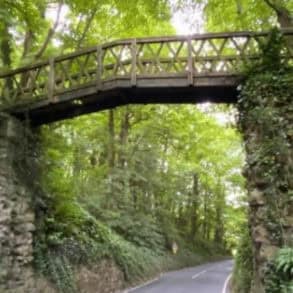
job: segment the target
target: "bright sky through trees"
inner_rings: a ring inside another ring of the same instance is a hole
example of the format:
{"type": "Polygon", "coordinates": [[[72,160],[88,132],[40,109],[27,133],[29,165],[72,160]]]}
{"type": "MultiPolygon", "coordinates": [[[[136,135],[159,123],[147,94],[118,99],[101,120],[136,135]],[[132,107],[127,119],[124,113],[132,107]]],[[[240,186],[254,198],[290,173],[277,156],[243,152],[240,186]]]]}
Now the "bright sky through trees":
{"type": "MultiPolygon", "coordinates": [[[[199,4],[191,8],[186,6],[180,9],[176,9],[176,5],[172,12],[172,16],[171,21],[172,25],[175,27],[176,31],[177,34],[182,35],[186,35],[202,33],[204,32],[204,19],[203,10],[204,6],[203,4],[199,4]]],[[[173,0],[171,1],[175,6],[175,1],[173,0]]]]}
{"type": "MultiPolygon", "coordinates": [[[[190,10],[190,7],[185,7],[178,9],[176,8],[175,3],[177,1],[171,0],[172,5],[173,5],[171,22],[174,27],[176,31],[176,34],[181,35],[185,35],[203,33],[204,31],[204,24],[203,5],[198,5],[190,10]]],[[[66,29],[68,24],[69,20],[67,16],[69,12],[69,9],[67,5],[63,5],[61,9],[60,16],[60,22],[56,30],[61,32],[66,29]]],[[[53,22],[55,21],[57,14],[57,5],[52,5],[46,12],[46,16],[53,22]]]]}

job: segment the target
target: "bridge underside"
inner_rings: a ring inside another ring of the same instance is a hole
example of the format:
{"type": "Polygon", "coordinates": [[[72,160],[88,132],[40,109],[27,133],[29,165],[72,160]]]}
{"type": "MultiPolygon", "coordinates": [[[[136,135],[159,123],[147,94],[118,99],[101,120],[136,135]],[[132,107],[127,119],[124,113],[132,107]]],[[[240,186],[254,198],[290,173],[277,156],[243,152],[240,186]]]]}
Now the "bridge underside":
{"type": "Polygon", "coordinates": [[[206,102],[221,103],[236,103],[237,99],[237,86],[239,83],[239,77],[233,76],[229,77],[208,77],[195,79],[192,84],[188,85],[186,77],[181,79],[151,78],[137,80],[135,85],[131,85],[129,80],[119,80],[105,81],[102,86],[93,85],[80,89],[55,96],[53,100],[44,99],[33,103],[19,105],[8,112],[21,119],[29,119],[33,126],[44,124],[103,110],[114,108],[118,106],[129,104],[190,104],[206,102]]]}

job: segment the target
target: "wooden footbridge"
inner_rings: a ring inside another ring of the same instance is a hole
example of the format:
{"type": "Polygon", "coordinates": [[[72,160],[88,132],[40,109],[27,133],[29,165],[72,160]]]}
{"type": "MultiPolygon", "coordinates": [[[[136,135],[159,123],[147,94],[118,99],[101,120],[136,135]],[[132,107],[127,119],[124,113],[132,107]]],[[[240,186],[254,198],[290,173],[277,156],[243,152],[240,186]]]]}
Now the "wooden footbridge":
{"type": "MultiPolygon", "coordinates": [[[[237,102],[237,87],[241,78],[241,73],[245,65],[259,59],[262,46],[268,41],[269,33],[236,32],[238,33],[224,33],[166,37],[147,38],[120,40],[90,48],[70,54],[51,58],[47,61],[34,64],[11,71],[0,75],[0,112],[8,112],[22,119],[28,117],[33,125],[38,125],[130,103],[140,104],[151,103],[195,103],[205,101],[233,103],[237,102]]],[[[293,51],[289,44],[293,37],[293,30],[284,30],[283,34],[286,41],[282,51],[283,62],[293,63],[293,51]]]]}

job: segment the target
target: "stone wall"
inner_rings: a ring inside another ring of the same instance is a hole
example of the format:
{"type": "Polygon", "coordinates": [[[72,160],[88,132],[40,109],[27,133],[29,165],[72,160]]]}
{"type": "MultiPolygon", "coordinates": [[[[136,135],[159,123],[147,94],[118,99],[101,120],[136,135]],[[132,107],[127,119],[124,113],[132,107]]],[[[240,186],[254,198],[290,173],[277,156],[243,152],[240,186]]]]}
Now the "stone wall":
{"type": "Polygon", "coordinates": [[[30,173],[26,163],[26,158],[30,158],[27,153],[28,149],[28,134],[21,122],[5,114],[0,113],[0,292],[22,293],[29,292],[31,293],[34,286],[32,265],[33,257],[33,232],[35,228],[34,223],[34,215],[29,184],[25,179],[26,175],[30,173]]]}
{"type": "MultiPolygon", "coordinates": [[[[37,159],[36,150],[36,135],[32,134],[30,129],[24,126],[22,122],[4,113],[0,113],[0,293],[55,293],[58,291],[50,281],[39,275],[34,274],[33,267],[33,235],[36,228],[35,223],[34,203],[38,188],[36,182],[37,159]]],[[[90,267],[82,266],[78,266],[74,268],[74,279],[78,288],[78,292],[112,293],[120,291],[124,284],[124,279],[123,274],[113,262],[106,260],[90,267]]]]}
{"type": "Polygon", "coordinates": [[[254,275],[252,287],[252,292],[261,293],[265,291],[266,281],[266,271],[269,267],[268,265],[274,258],[279,249],[285,246],[292,246],[293,224],[293,207],[292,202],[293,180],[293,105],[292,101],[293,87],[289,81],[291,74],[276,73],[262,73],[249,79],[242,91],[239,105],[240,119],[240,127],[244,137],[247,157],[245,175],[247,182],[249,205],[249,219],[253,244],[254,266],[254,275]]]}

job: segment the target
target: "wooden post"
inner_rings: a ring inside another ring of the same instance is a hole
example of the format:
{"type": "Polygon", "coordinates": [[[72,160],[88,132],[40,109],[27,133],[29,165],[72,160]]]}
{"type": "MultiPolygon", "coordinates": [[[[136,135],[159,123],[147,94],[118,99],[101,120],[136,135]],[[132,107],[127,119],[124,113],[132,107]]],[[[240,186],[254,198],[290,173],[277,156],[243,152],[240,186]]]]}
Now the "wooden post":
{"type": "Polygon", "coordinates": [[[97,90],[101,90],[102,86],[102,82],[103,68],[103,58],[102,53],[103,55],[102,46],[97,46],[97,86],[97,90]]]}
{"type": "Polygon", "coordinates": [[[131,69],[131,86],[136,86],[137,76],[136,72],[137,66],[137,48],[136,39],[133,39],[131,45],[131,55],[132,61],[131,59],[132,64],[131,69]]]}
{"type": "Polygon", "coordinates": [[[54,93],[55,77],[55,71],[54,67],[55,61],[54,63],[54,58],[50,58],[49,61],[49,69],[48,86],[47,92],[48,90],[48,98],[51,103],[55,103],[56,101],[54,97],[54,93]]]}
{"type": "Polygon", "coordinates": [[[188,48],[188,71],[187,75],[188,73],[187,79],[188,77],[188,85],[193,85],[193,65],[192,50],[191,37],[189,36],[187,40],[188,48]]]}

